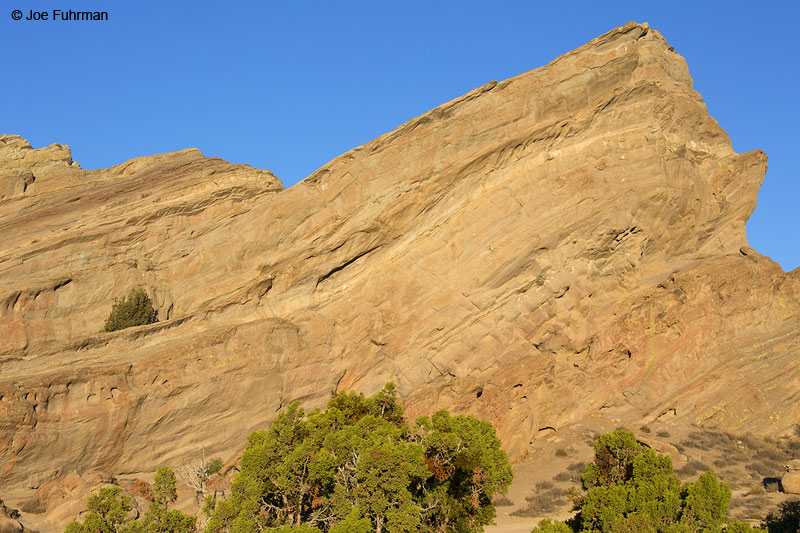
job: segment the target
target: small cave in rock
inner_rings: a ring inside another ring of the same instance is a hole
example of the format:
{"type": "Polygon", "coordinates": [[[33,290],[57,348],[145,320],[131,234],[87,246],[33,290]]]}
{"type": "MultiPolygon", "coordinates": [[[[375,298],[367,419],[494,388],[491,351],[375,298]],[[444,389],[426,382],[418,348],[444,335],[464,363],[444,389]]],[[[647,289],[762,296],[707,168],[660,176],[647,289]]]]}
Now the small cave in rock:
{"type": "Polygon", "coordinates": [[[482,389],[478,389],[476,393],[476,398],[480,398],[481,397],[483,393],[483,389],[481,388],[482,389]]]}

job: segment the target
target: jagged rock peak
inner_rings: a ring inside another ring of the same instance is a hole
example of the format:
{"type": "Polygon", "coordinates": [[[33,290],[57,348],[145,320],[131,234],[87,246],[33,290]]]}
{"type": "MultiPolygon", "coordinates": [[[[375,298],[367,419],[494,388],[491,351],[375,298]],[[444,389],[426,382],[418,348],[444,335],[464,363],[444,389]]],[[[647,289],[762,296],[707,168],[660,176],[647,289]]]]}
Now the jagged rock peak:
{"type": "Polygon", "coordinates": [[[245,181],[252,179],[261,180],[264,186],[273,191],[284,189],[282,183],[270,171],[254,169],[248,165],[230,164],[218,158],[207,158],[195,147],[174,152],[136,158],[107,169],[85,171],[72,159],[70,146],[55,144],[35,150],[28,141],[17,135],[0,135],[0,201],[16,199],[28,204],[30,197],[47,195],[62,189],[74,192],[89,184],[98,185],[102,182],[138,179],[145,175],[162,178],[181,175],[180,169],[188,169],[195,174],[195,183],[183,183],[188,186],[202,185],[202,176],[218,173],[233,173],[245,181]]]}

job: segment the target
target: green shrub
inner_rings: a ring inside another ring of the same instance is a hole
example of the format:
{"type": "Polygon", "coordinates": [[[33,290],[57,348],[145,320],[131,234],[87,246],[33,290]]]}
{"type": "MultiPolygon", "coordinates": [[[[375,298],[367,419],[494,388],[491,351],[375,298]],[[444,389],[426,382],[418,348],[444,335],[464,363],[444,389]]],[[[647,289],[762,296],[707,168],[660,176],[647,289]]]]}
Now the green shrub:
{"type": "Polygon", "coordinates": [[[341,393],[330,400],[325,411],[316,410],[306,414],[296,401],[275,419],[270,429],[251,434],[240,462],[241,470],[234,481],[229,498],[215,503],[206,532],[274,530],[291,525],[332,533],[382,531],[390,532],[447,531],[466,533],[482,531],[495,517],[494,496],[505,492],[512,479],[510,464],[491,423],[471,416],[452,416],[445,410],[417,419],[413,426],[403,419],[401,406],[397,403],[394,385],[390,383],[374,397],[341,393]]]}
{"type": "Polygon", "coordinates": [[[770,533],[795,533],[800,531],[800,500],[788,500],[779,505],[779,509],[777,513],[770,513],[761,525],[761,527],[766,529],[770,533]]]}
{"type": "Polygon", "coordinates": [[[127,295],[121,298],[115,298],[111,311],[104,324],[104,330],[108,332],[124,329],[130,327],[144,325],[153,323],[157,321],[156,312],[153,308],[152,301],[144,290],[139,288],[137,289],[131,289],[127,295]]]}
{"type": "Polygon", "coordinates": [[[67,525],[65,533],[193,533],[196,529],[196,517],[184,514],[177,510],[169,510],[168,505],[176,500],[176,478],[171,468],[164,466],[158,468],[152,488],[154,499],[143,517],[133,520],[131,514],[130,496],[123,495],[121,487],[108,487],[102,488],[88,499],[87,506],[88,513],[84,516],[83,523],[73,521],[67,525]]]}
{"type": "Polygon", "coordinates": [[[704,472],[696,482],[681,484],[674,473],[671,459],[650,449],[645,451],[630,431],[618,430],[612,433],[600,436],[594,444],[595,460],[586,466],[582,479],[582,487],[585,492],[574,499],[577,514],[565,523],[544,520],[533,532],[601,532],[633,531],[667,533],[710,531],[722,531],[726,524],[732,532],[752,531],[746,524],[728,521],[727,514],[731,493],[728,485],[719,481],[712,471],[704,472]]]}
{"type": "Polygon", "coordinates": [[[565,497],[566,493],[562,490],[554,488],[550,488],[543,491],[539,491],[535,494],[525,497],[528,504],[525,508],[519,509],[511,513],[512,516],[535,517],[550,513],[562,504],[567,502],[565,497]]]}
{"type": "Polygon", "coordinates": [[[82,524],[76,521],[69,523],[66,528],[65,533],[89,533],[98,532],[102,533],[119,531],[128,520],[128,516],[131,510],[130,497],[122,494],[122,489],[118,487],[103,487],[95,494],[89,497],[87,504],[87,513],[82,524]]]}
{"type": "Polygon", "coordinates": [[[540,521],[537,527],[532,530],[532,533],[572,533],[572,529],[566,524],[562,522],[554,521],[548,518],[547,518],[540,521]]]}
{"type": "Polygon", "coordinates": [[[221,471],[224,464],[221,458],[217,457],[211,459],[205,466],[205,476],[211,476],[221,471]]]}

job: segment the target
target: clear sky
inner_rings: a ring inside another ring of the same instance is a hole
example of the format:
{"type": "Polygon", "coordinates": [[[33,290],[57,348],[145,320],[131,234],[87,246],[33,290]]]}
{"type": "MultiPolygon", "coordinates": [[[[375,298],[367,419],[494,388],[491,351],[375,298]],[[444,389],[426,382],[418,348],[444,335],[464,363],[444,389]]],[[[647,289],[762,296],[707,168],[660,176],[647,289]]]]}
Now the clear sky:
{"type": "Polygon", "coordinates": [[[769,155],[769,170],[759,196],[757,209],[747,226],[750,245],[790,270],[800,266],[800,185],[797,172],[800,68],[798,1],[586,2],[519,1],[331,2],[128,0],[2,0],[0,15],[1,74],[0,133],[20,134],[37,147],[58,143],[71,145],[74,159],[85,168],[105,168],[135,157],[197,146],[206,155],[272,170],[289,187],[334,157],[490,80],[502,80],[543,65],[626,21],[650,22],[687,60],[696,86],[712,114],[729,134],[737,152],[760,148],[769,155]],[[108,10],[110,19],[105,22],[13,21],[12,10],[51,12],[55,10],[108,10]]]}

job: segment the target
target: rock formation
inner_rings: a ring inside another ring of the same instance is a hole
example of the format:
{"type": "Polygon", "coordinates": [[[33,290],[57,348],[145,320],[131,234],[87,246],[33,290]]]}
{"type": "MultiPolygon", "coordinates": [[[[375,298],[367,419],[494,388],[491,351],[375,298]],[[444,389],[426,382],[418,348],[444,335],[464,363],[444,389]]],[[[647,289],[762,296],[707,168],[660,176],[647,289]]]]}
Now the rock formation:
{"type": "Polygon", "coordinates": [[[787,470],[786,474],[783,475],[781,482],[782,488],[785,493],[792,494],[800,494],[800,459],[794,459],[786,466],[787,470]]]}
{"type": "Polygon", "coordinates": [[[5,505],[2,499],[0,499],[0,533],[14,533],[23,531],[23,527],[16,518],[18,517],[18,511],[10,509],[5,505]]]}
{"type": "Polygon", "coordinates": [[[762,151],[737,154],[693,87],[685,61],[647,24],[628,23],[538,69],[499,83],[493,81],[337,158],[286,191],[272,173],[205,157],[197,150],[140,158],[105,170],[81,170],[64,145],[35,150],[19,136],[0,136],[0,485],[5,500],[21,499],[48,481],[89,470],[131,475],[198,457],[201,447],[218,456],[238,451],[249,431],[264,427],[293,399],[318,407],[335,391],[355,389],[370,394],[394,379],[411,418],[441,407],[491,418],[513,459],[535,453],[537,437],[590,417],[645,422],[670,416],[682,422],[771,435],[786,433],[800,420],[800,270],[789,273],[748,247],[745,228],[767,167],[762,151]],[[159,312],[159,323],[110,333],[102,331],[113,300],[134,286],[146,288],[159,312]]]}

